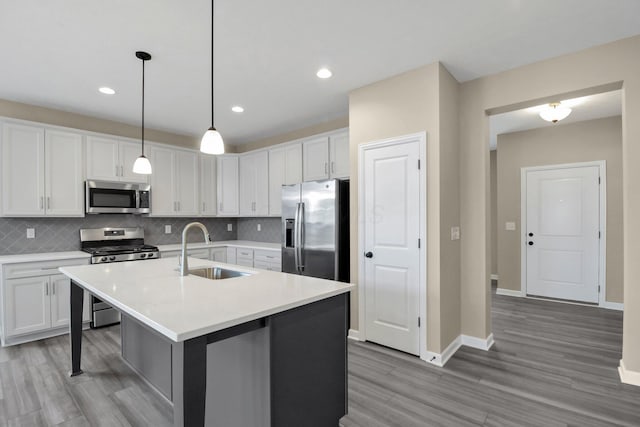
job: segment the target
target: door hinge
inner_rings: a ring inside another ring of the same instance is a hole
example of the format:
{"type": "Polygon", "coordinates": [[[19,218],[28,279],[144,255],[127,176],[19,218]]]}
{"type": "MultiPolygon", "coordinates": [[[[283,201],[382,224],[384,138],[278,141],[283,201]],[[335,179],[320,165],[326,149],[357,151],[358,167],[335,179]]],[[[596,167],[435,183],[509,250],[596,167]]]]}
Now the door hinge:
{"type": "Polygon", "coordinates": [[[418,248],[421,248],[421,240],[419,237],[418,242],[418,248]]]}
{"type": "Polygon", "coordinates": [[[598,287],[598,293],[600,293],[601,288],[599,284],[598,287]]]}
{"type": "Polygon", "coordinates": [[[598,238],[601,239],[601,233],[599,230],[598,234],[598,238]]]}
{"type": "Polygon", "coordinates": [[[418,327],[422,326],[421,325],[421,320],[419,316],[418,318],[418,327]]]}
{"type": "Polygon", "coordinates": [[[418,161],[418,169],[421,169],[421,163],[419,158],[418,161]]]}
{"type": "Polygon", "coordinates": [[[598,184],[601,184],[601,177],[598,177],[598,184]]]}

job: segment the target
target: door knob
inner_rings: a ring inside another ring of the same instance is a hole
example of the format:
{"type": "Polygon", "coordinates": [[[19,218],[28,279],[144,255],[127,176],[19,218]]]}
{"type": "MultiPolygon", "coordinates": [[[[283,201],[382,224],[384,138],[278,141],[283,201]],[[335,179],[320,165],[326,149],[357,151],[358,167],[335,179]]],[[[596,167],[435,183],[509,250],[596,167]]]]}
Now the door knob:
{"type": "Polygon", "coordinates": [[[369,251],[370,252],[366,252],[365,255],[365,257],[370,258],[374,257],[373,256],[373,253],[369,251]]]}
{"type": "Polygon", "coordinates": [[[528,234],[529,237],[533,237],[534,234],[531,232],[529,233],[528,234]]]}
{"type": "Polygon", "coordinates": [[[529,241],[528,243],[530,246],[535,244],[534,243],[533,241],[529,241]]]}

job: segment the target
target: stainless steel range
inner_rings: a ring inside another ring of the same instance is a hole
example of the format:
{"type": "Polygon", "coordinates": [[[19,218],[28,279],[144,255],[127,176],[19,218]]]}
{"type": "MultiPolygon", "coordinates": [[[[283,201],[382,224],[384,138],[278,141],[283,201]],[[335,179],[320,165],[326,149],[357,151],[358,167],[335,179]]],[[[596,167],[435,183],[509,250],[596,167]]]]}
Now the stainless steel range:
{"type": "MultiPolygon", "coordinates": [[[[160,258],[158,247],[144,244],[144,228],[112,228],[80,229],[81,250],[91,254],[91,264],[141,260],[160,258]]],[[[119,312],[95,296],[91,296],[91,304],[92,314],[91,327],[96,328],[113,324],[120,322],[120,316],[119,312]]]]}

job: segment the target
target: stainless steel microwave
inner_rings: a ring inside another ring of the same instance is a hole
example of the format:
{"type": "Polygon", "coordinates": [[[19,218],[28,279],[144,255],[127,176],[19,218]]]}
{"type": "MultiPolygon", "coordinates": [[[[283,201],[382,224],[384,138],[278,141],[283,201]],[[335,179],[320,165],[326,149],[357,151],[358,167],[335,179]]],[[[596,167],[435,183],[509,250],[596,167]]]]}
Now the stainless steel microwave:
{"type": "Polygon", "coordinates": [[[149,184],[117,182],[88,180],[87,179],[85,192],[86,206],[86,213],[90,214],[107,213],[121,213],[144,214],[150,213],[151,193],[149,184]]]}

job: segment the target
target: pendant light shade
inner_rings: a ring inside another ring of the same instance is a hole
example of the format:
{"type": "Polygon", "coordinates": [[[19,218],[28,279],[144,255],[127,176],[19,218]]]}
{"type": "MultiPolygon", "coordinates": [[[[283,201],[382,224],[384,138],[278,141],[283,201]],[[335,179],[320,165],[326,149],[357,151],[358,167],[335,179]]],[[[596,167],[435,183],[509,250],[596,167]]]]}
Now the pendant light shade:
{"type": "Polygon", "coordinates": [[[142,149],[141,156],[136,159],[133,166],[133,172],[139,174],[152,174],[152,169],[150,161],[145,157],[144,152],[144,119],[145,83],[145,62],[151,59],[151,55],[149,53],[141,51],[137,51],[135,56],[142,61],[142,112],[141,139],[142,149]]]}
{"type": "Polygon", "coordinates": [[[571,113],[572,109],[561,105],[558,101],[554,103],[551,103],[542,111],[539,114],[541,118],[547,121],[555,123],[567,117],[571,113]]]}
{"type": "Polygon", "coordinates": [[[216,155],[224,153],[224,143],[221,135],[216,129],[214,125],[214,0],[212,0],[211,5],[211,127],[206,131],[201,140],[200,151],[207,154],[212,154],[216,155]]]}

